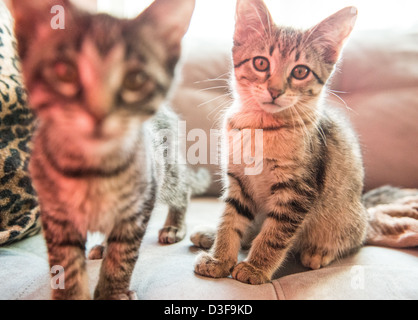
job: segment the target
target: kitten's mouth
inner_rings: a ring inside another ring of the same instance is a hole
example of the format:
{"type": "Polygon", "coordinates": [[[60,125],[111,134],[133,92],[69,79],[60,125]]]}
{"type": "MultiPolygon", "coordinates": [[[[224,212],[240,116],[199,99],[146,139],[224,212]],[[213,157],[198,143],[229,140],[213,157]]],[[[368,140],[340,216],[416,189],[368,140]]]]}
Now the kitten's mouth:
{"type": "Polygon", "coordinates": [[[89,137],[90,139],[95,141],[102,142],[111,140],[118,139],[123,133],[122,129],[118,126],[120,124],[107,120],[103,120],[101,121],[97,121],[91,129],[89,133],[89,137]]]}
{"type": "Polygon", "coordinates": [[[294,106],[294,104],[287,105],[283,105],[276,103],[278,102],[271,101],[269,102],[262,103],[262,106],[263,110],[269,113],[277,113],[282,112],[294,106]]]}
{"type": "Polygon", "coordinates": [[[282,108],[282,106],[278,104],[273,101],[271,102],[264,102],[263,105],[271,105],[276,106],[280,108],[282,108]]]}
{"type": "Polygon", "coordinates": [[[95,129],[91,135],[90,136],[91,139],[94,140],[104,140],[105,138],[105,137],[102,133],[100,129],[95,129]]]}
{"type": "Polygon", "coordinates": [[[102,142],[107,141],[112,139],[115,138],[116,135],[114,136],[106,132],[105,131],[102,124],[96,124],[94,128],[88,135],[88,139],[93,140],[91,141],[102,142]]]}
{"type": "Polygon", "coordinates": [[[289,108],[291,106],[286,105],[282,105],[277,103],[273,101],[271,102],[267,102],[263,103],[264,106],[268,106],[270,108],[274,108],[276,112],[281,111],[281,110],[289,108]]]}
{"type": "Polygon", "coordinates": [[[91,138],[93,140],[102,140],[104,137],[103,131],[102,124],[103,123],[99,122],[97,123],[96,123],[92,129],[92,130],[89,134],[89,138],[91,138]]]}

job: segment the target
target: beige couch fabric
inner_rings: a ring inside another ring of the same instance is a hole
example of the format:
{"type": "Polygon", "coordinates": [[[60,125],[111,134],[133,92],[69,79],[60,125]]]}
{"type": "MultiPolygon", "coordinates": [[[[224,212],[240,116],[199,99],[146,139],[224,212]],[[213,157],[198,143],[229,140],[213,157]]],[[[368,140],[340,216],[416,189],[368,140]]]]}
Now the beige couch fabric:
{"type": "MultiPolygon", "coordinates": [[[[321,270],[311,271],[303,267],[296,256],[290,255],[282,269],[277,272],[273,283],[257,286],[243,284],[232,279],[208,279],[195,275],[193,271],[194,260],[199,250],[192,245],[188,238],[193,229],[200,225],[216,226],[217,220],[221,213],[223,205],[220,201],[212,199],[195,199],[190,206],[187,219],[189,229],[187,238],[178,244],[167,246],[158,244],[158,230],[163,224],[166,212],[165,207],[160,207],[154,214],[140,250],[140,257],[134,273],[131,288],[137,292],[141,300],[244,300],[339,299],[418,299],[418,249],[397,250],[370,246],[362,248],[358,253],[340,260],[321,270]]],[[[45,246],[41,235],[19,242],[12,246],[0,249],[0,299],[50,299],[50,275],[45,246]]],[[[92,292],[97,281],[101,261],[88,261],[88,267],[92,292]]],[[[245,252],[241,252],[240,259],[245,259],[245,252]]],[[[96,243],[90,242],[89,247],[96,243]]]]}

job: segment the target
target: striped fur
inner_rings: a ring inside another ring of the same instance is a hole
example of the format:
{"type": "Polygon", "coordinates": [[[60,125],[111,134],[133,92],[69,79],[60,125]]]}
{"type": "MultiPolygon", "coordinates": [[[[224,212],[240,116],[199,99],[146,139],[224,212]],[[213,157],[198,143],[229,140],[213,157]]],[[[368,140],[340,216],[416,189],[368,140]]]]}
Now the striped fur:
{"type": "Polygon", "coordinates": [[[324,104],[322,98],[325,84],[332,74],[344,42],[351,31],[356,14],[355,8],[345,8],[310,30],[302,31],[275,25],[264,3],[260,0],[237,0],[237,17],[233,48],[234,72],[232,83],[235,101],[226,114],[224,125],[226,138],[232,131],[263,129],[263,168],[259,175],[245,175],[246,164],[234,164],[231,150],[234,146],[231,140],[225,142],[223,157],[230,160],[225,166],[225,210],[219,224],[216,237],[203,233],[192,235],[196,243],[212,244],[204,238],[216,239],[210,253],[203,253],[196,259],[195,272],[201,275],[212,277],[225,277],[229,275],[243,283],[258,284],[269,282],[273,274],[282,264],[289,250],[299,252],[303,265],[315,269],[326,266],[334,260],[358,248],[363,244],[366,235],[367,215],[361,200],[364,175],[359,145],[356,136],[342,114],[324,104]],[[242,242],[250,242],[250,249],[247,259],[237,265],[237,256],[242,242]],[[307,76],[300,80],[291,73],[299,66],[308,66],[310,71],[307,76]],[[255,225],[260,226],[255,234],[247,234],[255,225]]]}
{"type": "MultiPolygon", "coordinates": [[[[138,250],[157,200],[169,205],[168,219],[159,234],[160,243],[172,243],[182,240],[185,234],[184,214],[193,191],[206,189],[208,182],[207,175],[199,173],[200,181],[187,167],[176,162],[171,163],[164,155],[171,148],[175,149],[178,142],[169,139],[171,145],[166,145],[167,136],[176,137],[178,117],[164,104],[173,82],[175,67],[180,55],[180,42],[188,27],[194,7],[194,0],[157,0],[140,16],[132,20],[120,20],[104,14],[93,15],[80,11],[65,0],[34,1],[30,0],[13,1],[16,20],[16,30],[25,79],[32,106],[39,120],[30,166],[33,183],[39,197],[41,216],[51,266],[61,265],[65,272],[65,289],[51,292],[55,299],[90,299],[85,264],[85,244],[88,231],[99,231],[107,236],[105,255],[94,295],[95,299],[131,299],[136,296],[129,289],[131,275],[138,257],[138,250]],[[57,4],[65,7],[66,25],[65,30],[55,30],[50,27],[50,8],[57,4]]],[[[101,258],[104,250],[99,246],[91,257],[101,258]]]]}

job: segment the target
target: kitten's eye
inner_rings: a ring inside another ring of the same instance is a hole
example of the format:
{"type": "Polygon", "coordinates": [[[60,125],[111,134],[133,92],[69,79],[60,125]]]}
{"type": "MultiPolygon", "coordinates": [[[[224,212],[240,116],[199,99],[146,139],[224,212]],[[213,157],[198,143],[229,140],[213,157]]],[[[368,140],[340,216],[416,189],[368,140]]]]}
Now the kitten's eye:
{"type": "Polygon", "coordinates": [[[293,77],[298,80],[302,80],[306,79],[309,75],[311,71],[308,67],[302,65],[298,65],[300,66],[297,66],[293,69],[292,74],[293,77]]]}
{"type": "Polygon", "coordinates": [[[134,71],[127,74],[124,80],[123,85],[124,89],[131,91],[139,91],[144,85],[146,81],[146,77],[145,76],[142,72],[138,71],[134,71]]]}
{"type": "Polygon", "coordinates": [[[268,59],[264,57],[257,57],[253,59],[253,63],[254,67],[257,71],[264,72],[268,71],[270,67],[270,63],[268,59]]]}
{"type": "Polygon", "coordinates": [[[48,84],[56,91],[64,96],[72,98],[76,96],[80,89],[79,73],[76,65],[68,61],[62,60],[58,60],[45,66],[42,70],[42,74],[45,81],[48,84]]]}
{"type": "Polygon", "coordinates": [[[69,63],[65,62],[56,62],[54,66],[54,70],[57,80],[64,83],[69,84],[73,84],[78,82],[78,72],[77,68],[73,65],[69,63]]]}

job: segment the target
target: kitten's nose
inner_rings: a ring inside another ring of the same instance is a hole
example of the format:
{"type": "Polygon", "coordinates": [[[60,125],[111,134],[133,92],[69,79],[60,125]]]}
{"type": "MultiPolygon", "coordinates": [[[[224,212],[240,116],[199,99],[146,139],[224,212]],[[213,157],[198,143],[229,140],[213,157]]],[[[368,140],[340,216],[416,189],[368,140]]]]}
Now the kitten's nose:
{"type": "Polygon", "coordinates": [[[103,108],[104,109],[102,109],[98,107],[89,106],[88,110],[87,110],[97,123],[97,124],[101,124],[110,113],[109,111],[103,108]]]}
{"type": "Polygon", "coordinates": [[[270,94],[273,99],[274,100],[278,98],[282,95],[284,94],[284,90],[282,89],[278,89],[271,87],[269,87],[268,90],[270,94]]]}
{"type": "Polygon", "coordinates": [[[93,93],[86,96],[86,103],[87,111],[94,117],[96,121],[100,122],[104,120],[112,111],[113,103],[112,97],[109,93],[105,93],[105,89],[101,89],[100,91],[98,90],[95,92],[102,92],[101,94],[97,94],[93,93]]]}

